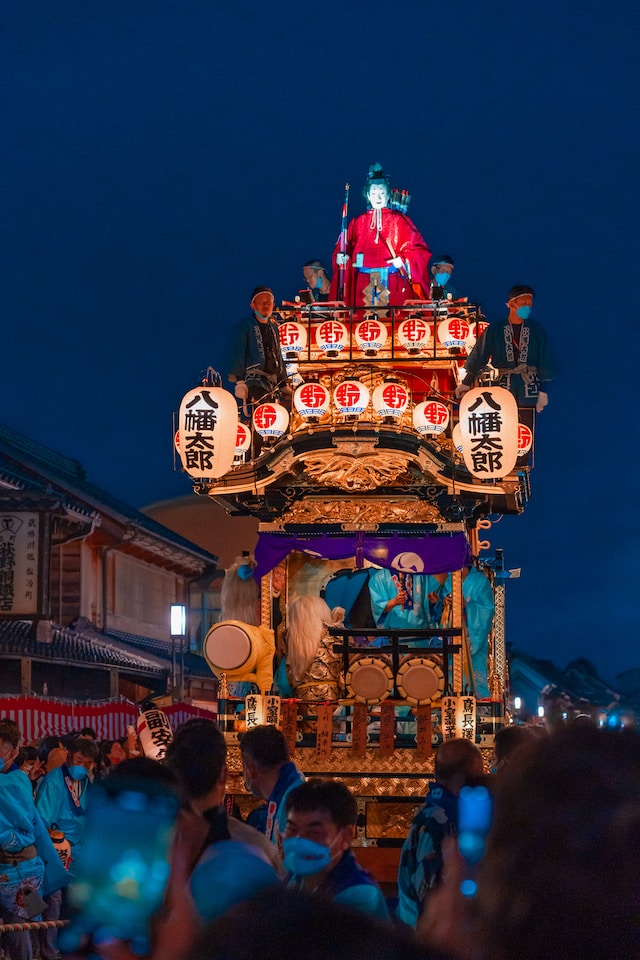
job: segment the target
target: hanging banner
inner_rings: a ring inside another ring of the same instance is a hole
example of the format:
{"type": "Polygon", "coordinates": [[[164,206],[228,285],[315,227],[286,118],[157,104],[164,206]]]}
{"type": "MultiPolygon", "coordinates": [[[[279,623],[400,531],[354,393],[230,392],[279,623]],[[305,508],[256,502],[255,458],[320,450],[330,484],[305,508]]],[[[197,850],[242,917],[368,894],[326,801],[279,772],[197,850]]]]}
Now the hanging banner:
{"type": "Polygon", "coordinates": [[[421,704],[416,709],[416,723],[417,727],[416,740],[417,747],[416,752],[416,758],[423,760],[428,758],[433,754],[432,737],[432,709],[430,704],[421,704]]]}
{"type": "Polygon", "coordinates": [[[355,756],[362,756],[366,755],[368,712],[366,703],[358,701],[352,705],[352,751],[355,756]]]}
{"type": "Polygon", "coordinates": [[[332,729],[333,721],[333,707],[331,703],[323,703],[317,706],[316,752],[317,756],[325,758],[331,756],[332,729]]]}
{"type": "Polygon", "coordinates": [[[463,738],[475,743],[476,731],[476,706],[475,697],[467,695],[447,696],[442,698],[442,720],[443,740],[463,738]]]}
{"type": "Polygon", "coordinates": [[[380,728],[379,751],[381,756],[386,757],[392,756],[394,752],[395,742],[395,709],[394,704],[390,701],[385,701],[381,704],[380,711],[380,728]]]}
{"type": "Polygon", "coordinates": [[[463,397],[460,403],[459,417],[462,452],[466,466],[475,477],[488,480],[503,478],[513,471],[518,455],[518,410],[515,397],[503,387],[478,387],[470,390],[463,397]]]}
{"type": "Polygon", "coordinates": [[[297,701],[290,699],[282,700],[281,709],[281,730],[287,743],[290,755],[294,753],[297,741],[297,724],[298,706],[297,701]]]}

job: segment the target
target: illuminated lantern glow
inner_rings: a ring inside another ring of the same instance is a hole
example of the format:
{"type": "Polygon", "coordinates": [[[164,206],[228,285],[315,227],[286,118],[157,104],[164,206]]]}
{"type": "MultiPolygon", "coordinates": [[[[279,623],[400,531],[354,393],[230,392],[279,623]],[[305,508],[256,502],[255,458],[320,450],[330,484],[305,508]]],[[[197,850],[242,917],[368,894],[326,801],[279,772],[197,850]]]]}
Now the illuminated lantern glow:
{"type": "Polygon", "coordinates": [[[446,430],[449,423],[450,416],[448,407],[440,401],[435,399],[429,399],[416,405],[413,411],[413,424],[415,429],[421,434],[427,434],[436,435],[442,433],[446,430]]]}
{"type": "Polygon", "coordinates": [[[446,348],[460,348],[465,347],[469,334],[469,324],[465,318],[455,317],[448,317],[440,322],[437,329],[438,337],[439,342],[446,348]]]}
{"type": "Polygon", "coordinates": [[[462,452],[466,466],[475,478],[490,480],[505,477],[514,469],[518,455],[518,410],[515,397],[504,387],[475,387],[464,395],[460,403],[459,419],[462,444],[462,452]]]}
{"type": "Polygon", "coordinates": [[[330,357],[338,356],[341,351],[347,346],[349,338],[348,328],[342,323],[334,319],[329,319],[320,323],[316,328],[315,335],[317,345],[321,351],[330,357]]]}
{"type": "Polygon", "coordinates": [[[475,744],[476,730],[476,702],[474,696],[443,696],[441,701],[442,719],[441,725],[442,727],[443,741],[454,739],[463,738],[475,744]]]}
{"type": "Polygon", "coordinates": [[[292,362],[286,362],[286,368],[287,376],[292,387],[294,388],[305,382],[299,372],[299,367],[298,363],[292,362]]]}
{"type": "Polygon", "coordinates": [[[275,403],[263,403],[256,408],[253,414],[253,425],[256,431],[263,439],[274,438],[278,438],[284,435],[288,429],[289,419],[289,413],[282,405],[275,403]]]}
{"type": "Polygon", "coordinates": [[[248,450],[251,444],[251,433],[248,427],[243,423],[239,422],[237,428],[236,447],[235,449],[236,457],[243,457],[245,452],[248,450]]]}
{"type": "Polygon", "coordinates": [[[357,349],[363,351],[366,356],[373,356],[386,344],[388,337],[387,326],[375,317],[370,317],[357,324],[354,332],[357,349]]]}
{"type": "Polygon", "coordinates": [[[307,346],[308,339],[307,330],[303,324],[293,321],[287,321],[280,325],[278,330],[282,355],[285,360],[297,359],[307,346]]]}
{"type": "Polygon", "coordinates": [[[179,453],[180,445],[180,435],[179,431],[176,431],[174,438],[174,445],[177,452],[179,453]]]}
{"type": "Polygon", "coordinates": [[[379,416],[386,417],[401,417],[407,408],[410,398],[408,389],[402,384],[390,381],[386,381],[376,387],[373,393],[373,405],[374,409],[379,416]]]}
{"type": "Polygon", "coordinates": [[[523,456],[528,453],[531,449],[533,441],[533,433],[529,426],[523,423],[518,423],[518,457],[523,456]]]}
{"type": "Polygon", "coordinates": [[[173,734],[168,717],[162,710],[152,709],[144,712],[138,716],[136,724],[137,732],[144,755],[155,760],[160,760],[164,758],[168,744],[173,740],[173,734]]]}
{"type": "Polygon", "coordinates": [[[355,380],[345,380],[335,388],[333,396],[334,405],[340,414],[347,415],[359,415],[363,413],[369,405],[370,397],[369,389],[362,382],[355,380]]]}
{"type": "Polygon", "coordinates": [[[458,452],[462,454],[462,439],[461,435],[460,424],[456,423],[453,427],[452,432],[452,439],[454,446],[458,452]]]}
{"type": "Polygon", "coordinates": [[[265,695],[251,694],[245,698],[246,731],[254,727],[266,724],[276,726],[280,726],[281,704],[281,697],[269,694],[265,695]]]}
{"type": "Polygon", "coordinates": [[[410,316],[399,324],[397,330],[397,337],[399,344],[403,347],[411,354],[416,354],[427,347],[431,338],[431,325],[426,320],[419,316],[410,316]]]}
{"type": "Polygon", "coordinates": [[[221,477],[230,470],[234,460],[238,418],[238,407],[231,393],[219,387],[203,385],[188,392],[182,399],[179,412],[179,444],[177,448],[184,470],[192,477],[214,479],[221,477]]]}
{"type": "Polygon", "coordinates": [[[293,400],[295,408],[302,417],[307,418],[320,418],[328,411],[330,404],[330,396],[329,392],[322,384],[315,382],[306,382],[295,389],[293,400]]]}
{"type": "Polygon", "coordinates": [[[490,325],[485,321],[479,321],[475,322],[471,322],[469,326],[469,333],[465,343],[466,352],[471,352],[477,341],[487,328],[490,325]]]}

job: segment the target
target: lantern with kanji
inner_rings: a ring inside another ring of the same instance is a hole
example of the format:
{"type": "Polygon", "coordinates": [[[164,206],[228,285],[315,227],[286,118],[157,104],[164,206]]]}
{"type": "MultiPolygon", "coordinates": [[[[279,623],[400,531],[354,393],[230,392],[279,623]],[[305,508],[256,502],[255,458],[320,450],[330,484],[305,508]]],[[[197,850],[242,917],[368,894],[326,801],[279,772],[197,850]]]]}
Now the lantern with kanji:
{"type": "Polygon", "coordinates": [[[212,383],[205,383],[199,387],[190,390],[182,399],[179,411],[179,424],[176,446],[184,470],[193,478],[217,479],[229,471],[234,462],[238,419],[238,409],[236,401],[231,393],[212,383]]]}
{"type": "Polygon", "coordinates": [[[476,321],[472,321],[469,326],[469,333],[465,342],[465,346],[467,353],[471,352],[477,341],[482,335],[489,325],[487,321],[481,320],[476,321]]]}
{"type": "Polygon", "coordinates": [[[237,432],[235,454],[236,460],[243,460],[246,452],[250,447],[251,443],[251,433],[249,427],[240,421],[237,426],[237,432]]]}
{"type": "Polygon", "coordinates": [[[395,381],[387,380],[377,386],[373,392],[372,400],[374,409],[379,416],[387,418],[398,418],[402,416],[406,410],[410,399],[409,389],[402,384],[395,381]]]}
{"type": "Polygon", "coordinates": [[[455,739],[466,739],[475,744],[476,730],[476,702],[474,696],[449,696],[442,696],[441,707],[441,724],[443,741],[455,739]]]}
{"type": "Polygon", "coordinates": [[[173,732],[167,715],[159,709],[150,709],[141,713],[137,719],[136,725],[138,737],[145,756],[155,760],[159,760],[165,757],[167,747],[173,738],[173,732]]]}
{"type": "Polygon", "coordinates": [[[340,414],[350,416],[357,416],[363,413],[366,409],[369,403],[370,397],[370,392],[366,385],[359,381],[351,379],[347,379],[338,385],[335,389],[333,395],[334,405],[340,414]]]}
{"type": "Polygon", "coordinates": [[[253,414],[253,424],[256,431],[263,439],[269,439],[278,438],[282,436],[286,433],[289,422],[289,414],[285,407],[280,404],[273,402],[260,404],[255,410],[253,414]]]}
{"type": "Polygon", "coordinates": [[[452,439],[455,449],[462,455],[462,442],[460,426],[459,422],[453,426],[452,431],[452,439]]]}
{"type": "Polygon", "coordinates": [[[316,343],[320,350],[328,357],[337,357],[342,350],[348,345],[349,335],[347,327],[342,323],[334,319],[326,319],[318,324],[315,329],[315,335],[316,343]]]}
{"type": "Polygon", "coordinates": [[[378,351],[384,346],[388,338],[388,333],[386,325],[379,320],[376,314],[362,320],[355,328],[354,332],[357,349],[363,351],[366,356],[375,356],[378,351]]]}
{"type": "Polygon", "coordinates": [[[296,409],[301,416],[306,419],[318,419],[328,412],[330,404],[330,394],[326,387],[319,383],[312,381],[308,381],[297,387],[294,393],[293,402],[296,409]]]}
{"type": "Polygon", "coordinates": [[[520,457],[526,455],[531,449],[533,441],[533,433],[530,427],[526,423],[518,422],[518,456],[520,457]]]}
{"type": "Polygon", "coordinates": [[[293,321],[286,321],[279,326],[278,330],[281,349],[284,360],[296,360],[305,349],[308,341],[307,329],[303,324],[293,321]]]}
{"type": "Polygon", "coordinates": [[[466,466],[476,478],[489,480],[503,478],[514,470],[518,454],[518,410],[515,398],[505,387],[476,387],[464,394],[460,404],[459,420],[463,455],[466,466]]]}
{"type": "Polygon", "coordinates": [[[431,398],[416,405],[413,410],[413,424],[418,433],[428,435],[436,435],[444,432],[448,426],[449,420],[449,409],[445,404],[437,399],[431,398]]]}
{"type": "Polygon", "coordinates": [[[422,315],[412,315],[400,323],[397,328],[397,339],[399,344],[403,347],[411,354],[417,354],[422,350],[426,348],[431,338],[431,325],[422,315]]]}
{"type": "Polygon", "coordinates": [[[259,694],[249,694],[245,699],[245,704],[246,730],[249,730],[257,726],[265,725],[280,726],[281,702],[280,696],[269,694],[263,695],[259,694]]]}
{"type": "Polygon", "coordinates": [[[437,329],[438,339],[442,346],[449,348],[461,348],[465,346],[469,333],[469,325],[465,317],[449,316],[439,323],[437,329]]]}

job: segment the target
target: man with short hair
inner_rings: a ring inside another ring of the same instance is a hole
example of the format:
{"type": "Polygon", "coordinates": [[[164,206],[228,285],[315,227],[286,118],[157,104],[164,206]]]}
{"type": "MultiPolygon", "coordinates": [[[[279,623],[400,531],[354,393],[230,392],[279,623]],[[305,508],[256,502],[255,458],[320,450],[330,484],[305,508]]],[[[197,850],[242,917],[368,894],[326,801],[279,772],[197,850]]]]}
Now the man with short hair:
{"type": "Polygon", "coordinates": [[[402,848],[398,876],[398,918],[410,926],[415,927],[420,915],[424,910],[429,892],[441,883],[443,864],[442,845],[445,837],[457,835],[458,797],[461,790],[468,782],[483,775],[483,760],[479,749],[469,740],[460,738],[444,742],[437,750],[435,761],[435,782],[431,783],[425,802],[414,818],[402,848]]]}
{"type": "Polygon", "coordinates": [[[287,886],[320,895],[383,920],[389,920],[389,914],[383,894],[373,877],[359,866],[351,849],[357,813],[357,804],[354,796],[343,782],[313,777],[291,791],[286,798],[286,824],[283,836],[284,866],[288,871],[287,886]]]}
{"type": "Polygon", "coordinates": [[[539,414],[548,403],[549,384],[554,375],[554,365],[548,340],[543,327],[529,316],[532,311],[535,292],[531,286],[515,285],[509,292],[507,299],[508,318],[490,324],[477,341],[465,363],[465,377],[456,389],[455,394],[457,401],[472,388],[475,379],[490,361],[498,371],[498,378],[493,382],[497,386],[503,386],[515,396],[519,407],[534,407],[539,414]]]}
{"type": "Polygon", "coordinates": [[[330,281],[325,266],[320,260],[313,259],[306,262],[303,267],[303,275],[309,291],[314,302],[327,302],[329,299],[330,281]]]}
{"type": "Polygon", "coordinates": [[[452,273],[454,268],[454,261],[452,257],[447,254],[433,256],[430,262],[430,275],[431,279],[430,288],[430,299],[437,300],[441,300],[454,301],[459,299],[459,294],[450,282],[452,273]]]}
{"type": "Polygon", "coordinates": [[[240,748],[243,766],[243,773],[246,787],[253,795],[267,801],[267,808],[265,816],[265,836],[278,847],[286,822],[286,797],[290,791],[305,781],[304,775],[290,759],[288,745],[283,733],[274,725],[259,725],[246,732],[240,739],[240,748]]]}
{"type": "Polygon", "coordinates": [[[93,771],[98,754],[98,747],[94,741],[84,738],[76,738],[70,745],[66,761],[60,766],[50,770],[40,781],[36,795],[36,807],[49,830],[54,822],[71,844],[71,859],[76,859],[81,843],[86,811],[89,776],[93,771]]]}
{"type": "Polygon", "coordinates": [[[232,347],[228,378],[230,382],[235,384],[234,390],[236,398],[243,402],[252,401],[259,402],[277,390],[285,388],[287,383],[287,373],[280,346],[278,326],[273,316],[275,302],[273,291],[268,286],[257,286],[253,292],[249,303],[253,314],[241,323],[232,347]]]}

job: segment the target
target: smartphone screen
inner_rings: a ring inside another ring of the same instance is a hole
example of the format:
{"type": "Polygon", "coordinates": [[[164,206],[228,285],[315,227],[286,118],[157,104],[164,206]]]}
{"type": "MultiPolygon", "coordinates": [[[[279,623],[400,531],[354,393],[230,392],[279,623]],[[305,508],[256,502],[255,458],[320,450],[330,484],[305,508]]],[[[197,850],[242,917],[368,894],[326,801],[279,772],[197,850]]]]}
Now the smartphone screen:
{"type": "Polygon", "coordinates": [[[139,942],[147,940],[149,918],[161,905],[169,873],[169,850],[179,804],[176,796],[163,784],[154,781],[121,779],[112,783],[108,779],[93,787],[89,798],[83,843],[75,868],[76,878],[70,888],[70,900],[77,913],[65,934],[65,948],[77,949],[79,939],[98,934],[139,942]],[[66,944],[68,939],[75,940],[76,944],[66,944]]]}

